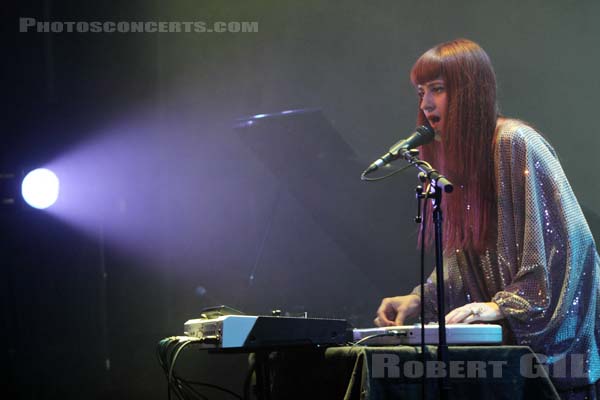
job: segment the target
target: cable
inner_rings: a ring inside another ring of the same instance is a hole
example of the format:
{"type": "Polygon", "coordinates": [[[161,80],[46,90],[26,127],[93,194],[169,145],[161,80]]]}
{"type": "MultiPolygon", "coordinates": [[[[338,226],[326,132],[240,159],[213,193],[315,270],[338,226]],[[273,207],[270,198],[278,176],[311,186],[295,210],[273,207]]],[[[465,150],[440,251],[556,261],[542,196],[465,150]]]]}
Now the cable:
{"type": "Polygon", "coordinates": [[[229,394],[237,399],[242,400],[240,395],[228,389],[221,386],[203,382],[193,381],[187,380],[180,377],[175,373],[175,367],[177,360],[184,349],[192,344],[201,344],[205,342],[204,338],[200,338],[184,336],[173,336],[160,341],[156,350],[158,361],[164,372],[167,377],[167,398],[170,400],[173,394],[179,399],[183,400],[194,399],[208,400],[207,396],[199,392],[194,386],[211,388],[229,394]]]}
{"type": "Polygon", "coordinates": [[[369,182],[373,182],[382,180],[405,170],[411,167],[411,165],[409,165],[392,172],[387,175],[381,177],[373,178],[367,178],[365,174],[361,174],[361,180],[369,182]]]}
{"type": "Polygon", "coordinates": [[[371,335],[368,336],[363,338],[352,344],[352,346],[361,346],[362,344],[363,343],[375,338],[379,337],[392,336],[401,336],[406,335],[406,333],[395,330],[390,330],[385,332],[371,335]]]}
{"type": "MultiPolygon", "coordinates": [[[[385,176],[374,178],[367,178],[365,172],[367,171],[364,171],[361,175],[361,180],[369,182],[373,182],[383,180],[389,177],[405,170],[411,167],[412,165],[413,164],[409,164],[409,165],[394,171],[385,176]]],[[[433,169],[429,163],[423,160],[418,160],[413,163],[416,165],[424,165],[430,169],[433,169]]]]}
{"type": "MultiPolygon", "coordinates": [[[[168,372],[168,366],[170,365],[169,352],[171,346],[177,347],[180,342],[180,337],[169,337],[160,341],[157,347],[157,357],[160,365],[163,369],[165,376],[168,372]]],[[[170,400],[171,398],[172,387],[169,381],[167,381],[167,398],[170,400]]],[[[180,394],[176,392],[177,397],[181,398],[180,394]]]]}
{"type": "MultiPolygon", "coordinates": [[[[170,338],[165,338],[167,339],[162,339],[159,343],[156,349],[156,354],[159,364],[165,373],[167,372],[166,365],[163,359],[164,357],[163,351],[166,344],[172,339],[170,338]]],[[[170,399],[170,389],[168,384],[167,387],[167,398],[170,399]]]]}
{"type": "Polygon", "coordinates": [[[198,338],[194,338],[198,340],[191,340],[180,343],[176,350],[173,358],[170,364],[169,369],[168,378],[168,382],[171,382],[173,379],[173,373],[176,362],[179,355],[184,348],[193,343],[197,343],[202,342],[202,340],[198,338]]]}
{"type": "Polygon", "coordinates": [[[168,371],[167,366],[168,365],[167,354],[168,349],[171,345],[179,343],[179,337],[167,337],[169,338],[162,339],[159,343],[156,350],[158,360],[160,365],[166,373],[168,371]]]}
{"type": "Polygon", "coordinates": [[[167,398],[170,400],[172,392],[180,399],[185,399],[190,397],[184,393],[184,389],[190,391],[190,389],[181,385],[178,378],[174,376],[174,366],[179,355],[183,349],[192,343],[196,343],[198,344],[204,342],[201,338],[182,336],[171,336],[160,341],[157,347],[157,357],[160,365],[167,376],[167,398]]]}

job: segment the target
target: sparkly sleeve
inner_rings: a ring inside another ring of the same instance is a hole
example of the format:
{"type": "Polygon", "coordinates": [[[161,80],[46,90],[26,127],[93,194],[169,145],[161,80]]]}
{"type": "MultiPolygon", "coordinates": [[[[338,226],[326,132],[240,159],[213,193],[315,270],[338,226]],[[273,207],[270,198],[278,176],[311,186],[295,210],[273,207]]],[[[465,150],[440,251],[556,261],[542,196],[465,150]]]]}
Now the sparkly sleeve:
{"type": "Polygon", "coordinates": [[[582,212],[553,149],[535,130],[522,124],[499,133],[496,149],[496,161],[498,196],[498,268],[505,286],[491,298],[501,309],[518,343],[530,345],[537,351],[556,353],[573,346],[575,340],[582,335],[588,335],[587,340],[594,340],[594,322],[597,317],[596,300],[599,286],[598,267],[598,257],[593,239],[582,212]]]}
{"type": "MultiPolygon", "coordinates": [[[[437,298],[436,283],[437,281],[435,268],[426,280],[424,284],[425,307],[426,321],[432,321],[436,319],[437,315],[437,298]]],[[[421,285],[417,285],[411,293],[421,297],[421,285]]]]}
{"type": "MultiPolygon", "coordinates": [[[[444,256],[444,266],[445,314],[457,307],[464,305],[470,301],[469,297],[465,293],[464,283],[462,279],[458,261],[456,255],[453,254],[449,256],[444,256]]],[[[426,280],[424,286],[426,322],[433,321],[437,321],[437,305],[436,272],[434,267],[432,272],[426,280]]],[[[421,285],[417,285],[411,293],[420,297],[421,285]]]]}

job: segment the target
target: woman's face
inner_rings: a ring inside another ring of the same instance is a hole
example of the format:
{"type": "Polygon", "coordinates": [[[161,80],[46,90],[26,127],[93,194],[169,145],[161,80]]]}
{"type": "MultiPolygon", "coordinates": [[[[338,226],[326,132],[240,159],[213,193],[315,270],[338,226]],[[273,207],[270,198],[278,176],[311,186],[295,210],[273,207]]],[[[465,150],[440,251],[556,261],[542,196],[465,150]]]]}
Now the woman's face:
{"type": "Polygon", "coordinates": [[[425,115],[429,123],[437,135],[442,135],[444,132],[447,113],[447,95],[445,83],[443,79],[439,78],[425,83],[421,85],[417,85],[417,89],[420,100],[419,106],[425,115]]]}

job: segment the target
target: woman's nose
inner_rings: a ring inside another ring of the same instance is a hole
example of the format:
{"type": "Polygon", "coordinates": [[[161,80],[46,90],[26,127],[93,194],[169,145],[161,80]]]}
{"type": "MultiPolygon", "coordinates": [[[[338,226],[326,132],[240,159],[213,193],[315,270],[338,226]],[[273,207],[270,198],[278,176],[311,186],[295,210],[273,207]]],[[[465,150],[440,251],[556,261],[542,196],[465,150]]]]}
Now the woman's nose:
{"type": "Polygon", "coordinates": [[[425,94],[424,94],[421,100],[421,110],[424,111],[430,112],[434,110],[435,109],[435,105],[432,98],[431,94],[427,93],[425,94]]]}

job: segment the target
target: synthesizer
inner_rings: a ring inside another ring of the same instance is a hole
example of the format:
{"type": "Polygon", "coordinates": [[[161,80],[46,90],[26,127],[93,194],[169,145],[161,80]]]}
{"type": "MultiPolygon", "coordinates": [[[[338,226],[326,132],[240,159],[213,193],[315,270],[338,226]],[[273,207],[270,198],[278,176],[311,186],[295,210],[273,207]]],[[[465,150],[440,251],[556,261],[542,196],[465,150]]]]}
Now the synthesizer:
{"type": "MultiPolygon", "coordinates": [[[[417,345],[421,343],[421,324],[410,325],[382,327],[353,330],[353,341],[364,340],[364,345],[417,345]]],[[[457,345],[464,344],[498,344],[502,342],[502,326],[493,324],[450,324],[446,326],[447,344],[457,345]]],[[[429,324],[425,326],[425,344],[439,344],[438,324],[429,324]]]]}
{"type": "Polygon", "coordinates": [[[291,346],[325,346],[344,345],[352,339],[352,333],[346,320],[294,317],[236,315],[229,315],[211,319],[204,318],[188,320],[184,325],[185,335],[202,339],[204,347],[228,349],[249,349],[272,348],[291,346]]]}

